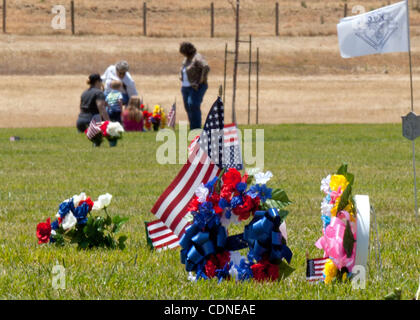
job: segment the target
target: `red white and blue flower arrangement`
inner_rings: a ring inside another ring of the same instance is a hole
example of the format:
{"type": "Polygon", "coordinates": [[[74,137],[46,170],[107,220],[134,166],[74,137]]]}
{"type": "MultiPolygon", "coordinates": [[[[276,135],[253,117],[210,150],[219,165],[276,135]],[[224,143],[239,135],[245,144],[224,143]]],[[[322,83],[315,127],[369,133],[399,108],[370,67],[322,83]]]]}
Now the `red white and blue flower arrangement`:
{"type": "Polygon", "coordinates": [[[79,248],[83,249],[97,247],[114,248],[124,249],[127,236],[121,234],[117,239],[115,234],[119,231],[121,227],[129,218],[122,218],[118,215],[111,218],[108,214],[107,208],[110,204],[112,197],[110,194],[100,195],[97,201],[93,202],[90,197],[86,197],[85,192],[75,196],[60,203],[56,218],[52,223],[50,218],[38,224],[36,233],[39,244],[50,243],[54,243],[58,245],[63,245],[67,242],[73,243],[77,243],[79,248]],[[90,212],[104,210],[106,216],[94,215],[90,212]]]}
{"type": "Polygon", "coordinates": [[[289,264],[293,254],[286,244],[284,221],[288,213],[284,208],[291,203],[285,191],[278,189],[269,188],[266,184],[273,175],[270,171],[264,173],[257,169],[250,170],[242,176],[238,170],[231,168],[206,184],[200,185],[189,205],[189,212],[187,216],[192,222],[187,228],[180,241],[181,249],[181,260],[189,274],[189,280],[208,279],[216,277],[221,281],[225,279],[233,279],[241,281],[253,278],[258,281],[275,280],[279,279],[279,266],[284,258],[289,264]],[[228,228],[231,223],[238,223],[252,219],[246,226],[242,234],[228,236],[228,228]],[[241,255],[237,250],[249,249],[246,257],[241,255]]]}
{"type": "Polygon", "coordinates": [[[117,141],[122,138],[122,133],[123,135],[124,130],[123,126],[118,122],[105,121],[103,122],[95,122],[95,120],[92,120],[89,126],[85,131],[85,133],[88,139],[93,142],[94,146],[99,147],[102,143],[104,138],[108,139],[110,147],[114,147],[117,145],[117,141]]]}

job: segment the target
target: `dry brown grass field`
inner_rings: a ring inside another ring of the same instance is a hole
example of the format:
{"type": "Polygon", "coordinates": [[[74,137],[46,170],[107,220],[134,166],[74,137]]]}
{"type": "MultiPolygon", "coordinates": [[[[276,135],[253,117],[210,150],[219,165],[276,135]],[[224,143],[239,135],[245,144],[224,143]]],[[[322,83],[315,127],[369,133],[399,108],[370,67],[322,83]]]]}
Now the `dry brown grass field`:
{"type": "MultiPolygon", "coordinates": [[[[210,86],[203,105],[203,114],[207,111],[217,94],[218,87],[223,81],[223,63],[225,43],[233,50],[234,13],[229,1],[215,0],[216,16],[216,38],[209,38],[209,13],[210,1],[147,1],[149,10],[148,37],[142,36],[142,2],[131,0],[122,2],[113,0],[96,1],[76,0],[76,36],[71,35],[69,14],[66,30],[53,30],[50,25],[52,17],[51,8],[58,1],[8,0],[7,13],[7,34],[0,37],[0,127],[73,126],[77,117],[80,95],[85,88],[85,79],[90,72],[102,73],[108,65],[122,59],[129,62],[140,93],[150,108],[159,102],[168,110],[175,97],[178,102],[178,120],[186,120],[177,75],[182,58],[178,52],[179,42],[190,39],[208,60],[211,67],[210,86]]],[[[274,1],[262,0],[241,0],[241,33],[244,39],[251,33],[254,38],[254,48],[259,47],[261,59],[260,123],[349,123],[400,122],[400,116],[408,111],[410,104],[407,54],[401,53],[346,59],[340,57],[335,25],[343,15],[344,0],[278,1],[280,5],[280,37],[274,37],[274,1]]],[[[414,75],[420,75],[420,14],[418,10],[411,10],[411,23],[414,75]]],[[[247,120],[247,66],[241,66],[239,71],[238,122],[244,124],[247,120]]],[[[352,6],[360,4],[371,10],[395,1],[347,1],[350,15],[352,6]]],[[[232,61],[228,65],[227,108],[227,120],[230,116],[232,61]]],[[[253,74],[252,91],[252,122],[255,122],[255,77],[253,74]]],[[[246,44],[241,44],[241,60],[246,60],[248,52],[246,44]]],[[[416,97],[420,85],[416,76],[414,80],[416,97]]],[[[416,6],[418,1],[410,1],[410,5],[416,6]]],[[[68,9],[70,1],[62,1],[68,9]]]]}

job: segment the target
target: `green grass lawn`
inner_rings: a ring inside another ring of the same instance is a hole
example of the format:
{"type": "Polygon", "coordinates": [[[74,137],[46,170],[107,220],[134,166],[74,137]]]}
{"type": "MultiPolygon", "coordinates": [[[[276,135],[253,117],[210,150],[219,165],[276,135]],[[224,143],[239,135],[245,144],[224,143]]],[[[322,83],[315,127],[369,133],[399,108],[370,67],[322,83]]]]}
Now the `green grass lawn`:
{"type": "MultiPolygon", "coordinates": [[[[274,177],[268,185],[284,188],[293,202],[287,221],[289,239],[288,244],[294,254],[291,265],[294,270],[286,279],[273,283],[243,282],[225,281],[218,285],[216,280],[192,283],[187,280],[187,273],[180,262],[179,249],[158,253],[148,250],[143,222],[155,218],[149,211],[156,200],[177,173],[182,165],[159,165],[156,160],[156,150],[161,143],[155,140],[155,133],[127,133],[116,148],[110,148],[106,142],[101,148],[93,148],[84,135],[79,135],[74,128],[34,129],[0,129],[0,298],[5,299],[381,299],[394,288],[402,285],[402,299],[412,299],[418,287],[420,272],[420,244],[419,219],[415,218],[413,210],[413,183],[411,153],[411,142],[402,137],[400,124],[390,125],[294,125],[260,126],[265,129],[265,170],[273,171],[274,177]],[[349,171],[355,174],[354,194],[368,194],[376,210],[381,246],[382,266],[382,280],[372,245],[370,254],[367,286],[365,290],[353,290],[351,284],[320,285],[307,283],[305,279],[305,251],[309,252],[310,257],[319,257],[323,254],[313,245],[323,232],[319,208],[323,195],[319,188],[321,179],[338,168],[343,161],[349,163],[349,171]],[[131,218],[121,231],[129,236],[125,251],[97,249],[82,251],[71,245],[61,248],[50,245],[38,245],[35,233],[37,223],[54,216],[60,202],[83,191],[95,199],[108,191],[114,196],[108,212],[131,218]],[[66,290],[52,289],[52,267],[58,263],[66,267],[66,290]],[[9,142],[11,135],[21,136],[21,141],[9,142]]],[[[420,144],[416,150],[420,164],[420,144]]]]}

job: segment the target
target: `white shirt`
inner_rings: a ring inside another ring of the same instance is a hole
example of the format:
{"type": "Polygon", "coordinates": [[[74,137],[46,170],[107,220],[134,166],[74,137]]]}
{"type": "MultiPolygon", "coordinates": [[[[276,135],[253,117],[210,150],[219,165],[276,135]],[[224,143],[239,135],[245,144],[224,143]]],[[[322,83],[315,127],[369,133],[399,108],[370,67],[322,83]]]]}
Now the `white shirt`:
{"type": "Polygon", "coordinates": [[[186,67],[184,67],[182,71],[183,75],[182,83],[182,87],[190,87],[191,85],[188,79],[187,73],[186,71],[186,67]]]}
{"type": "Polygon", "coordinates": [[[116,69],[115,65],[110,65],[105,72],[101,77],[103,82],[104,82],[104,87],[105,94],[106,94],[111,91],[111,86],[110,88],[111,83],[113,80],[117,80],[122,81],[122,82],[126,87],[126,91],[123,86],[122,90],[121,88],[121,92],[127,94],[129,97],[138,95],[134,80],[132,78],[129,72],[126,72],[126,73],[123,79],[120,79],[117,75],[116,69]]]}

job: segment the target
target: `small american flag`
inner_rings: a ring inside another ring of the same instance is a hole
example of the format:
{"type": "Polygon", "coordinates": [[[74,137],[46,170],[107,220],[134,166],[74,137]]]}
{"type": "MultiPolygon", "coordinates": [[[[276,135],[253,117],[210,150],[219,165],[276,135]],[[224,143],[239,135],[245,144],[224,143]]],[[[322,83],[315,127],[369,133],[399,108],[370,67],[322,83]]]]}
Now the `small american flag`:
{"type": "Polygon", "coordinates": [[[224,135],[223,131],[224,125],[224,105],[219,97],[213,105],[208,115],[202,132],[199,138],[194,139],[193,143],[189,146],[189,156],[187,162],[169,186],[158,199],[151,211],[154,215],[176,235],[180,238],[189,224],[188,220],[184,218],[188,211],[188,205],[193,197],[198,186],[202,183],[206,183],[218,175],[223,167],[223,163],[224,135]]]}
{"type": "Polygon", "coordinates": [[[95,139],[97,135],[102,134],[102,132],[100,128],[100,123],[98,123],[93,119],[92,119],[87,130],[86,131],[86,135],[89,140],[93,140],[95,139]]]}
{"type": "Polygon", "coordinates": [[[174,103],[168,115],[168,126],[174,128],[175,128],[176,116],[176,103],[174,103]]]}
{"type": "Polygon", "coordinates": [[[243,166],[240,147],[240,143],[238,137],[238,131],[235,124],[231,124],[224,127],[224,140],[223,163],[223,168],[235,168],[238,170],[242,170],[243,166]]]}
{"type": "Polygon", "coordinates": [[[149,244],[158,251],[175,248],[179,246],[179,239],[161,220],[156,220],[151,222],[145,222],[147,238],[149,244]]]}
{"type": "Polygon", "coordinates": [[[316,259],[307,259],[307,261],[306,280],[311,282],[318,281],[323,279],[323,272],[326,261],[327,262],[328,258],[318,258],[316,259]]]}

